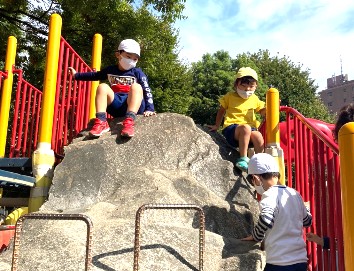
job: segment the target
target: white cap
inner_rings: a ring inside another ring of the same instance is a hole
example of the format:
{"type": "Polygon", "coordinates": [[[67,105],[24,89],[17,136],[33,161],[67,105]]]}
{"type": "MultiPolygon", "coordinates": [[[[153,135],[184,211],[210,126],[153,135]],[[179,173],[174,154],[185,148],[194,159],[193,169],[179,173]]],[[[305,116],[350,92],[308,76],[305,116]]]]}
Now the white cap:
{"type": "Polygon", "coordinates": [[[118,51],[121,50],[122,50],[128,53],[132,53],[137,54],[140,58],[140,46],[135,40],[131,39],[124,39],[126,40],[122,40],[118,47],[118,51]]]}
{"type": "Polygon", "coordinates": [[[248,165],[248,174],[260,174],[272,172],[279,172],[279,167],[277,162],[274,157],[269,154],[265,153],[257,153],[259,154],[254,154],[251,158],[248,165]]]}

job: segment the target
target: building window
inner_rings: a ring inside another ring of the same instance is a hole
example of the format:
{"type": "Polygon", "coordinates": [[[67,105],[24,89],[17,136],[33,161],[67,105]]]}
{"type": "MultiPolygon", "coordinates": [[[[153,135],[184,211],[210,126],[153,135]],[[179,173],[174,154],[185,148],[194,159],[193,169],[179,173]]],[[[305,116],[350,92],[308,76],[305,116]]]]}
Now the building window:
{"type": "Polygon", "coordinates": [[[352,97],[352,101],[354,101],[354,97],[352,97]]]}
{"type": "Polygon", "coordinates": [[[346,98],[344,98],[344,104],[346,102],[346,98]]]}
{"type": "Polygon", "coordinates": [[[328,96],[332,96],[332,92],[328,92],[328,96]]]}
{"type": "Polygon", "coordinates": [[[328,105],[330,108],[332,106],[332,102],[329,102],[328,105]]]}

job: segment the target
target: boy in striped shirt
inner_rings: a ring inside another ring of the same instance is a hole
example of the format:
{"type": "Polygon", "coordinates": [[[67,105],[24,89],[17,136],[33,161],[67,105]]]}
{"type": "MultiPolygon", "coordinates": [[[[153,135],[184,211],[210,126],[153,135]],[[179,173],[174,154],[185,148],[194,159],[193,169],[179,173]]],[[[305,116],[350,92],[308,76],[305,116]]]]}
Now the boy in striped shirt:
{"type": "Polygon", "coordinates": [[[309,227],[312,223],[312,216],[306,208],[301,195],[295,190],[279,183],[280,174],[278,165],[275,159],[270,155],[266,153],[259,153],[252,156],[249,162],[248,173],[252,178],[257,193],[261,194],[260,208],[261,210],[258,222],[255,226],[250,236],[241,239],[245,241],[260,241],[264,240],[264,246],[266,254],[266,262],[265,271],[307,271],[307,255],[305,242],[303,236],[303,227],[309,227]]]}

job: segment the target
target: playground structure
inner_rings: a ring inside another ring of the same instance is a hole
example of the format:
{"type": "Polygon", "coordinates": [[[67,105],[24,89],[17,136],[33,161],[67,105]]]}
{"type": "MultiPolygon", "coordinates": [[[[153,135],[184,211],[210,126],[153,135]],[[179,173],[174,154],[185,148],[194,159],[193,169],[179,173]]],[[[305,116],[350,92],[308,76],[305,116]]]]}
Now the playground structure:
{"type": "MultiPolygon", "coordinates": [[[[75,82],[68,73],[68,67],[72,66],[79,71],[99,70],[102,41],[100,34],[94,35],[92,66],[87,65],[61,35],[61,17],[55,14],[51,16],[46,63],[46,73],[42,92],[23,79],[21,70],[15,70],[16,39],[9,36],[5,70],[0,72],[0,85],[2,89],[0,119],[0,169],[8,168],[24,169],[22,173],[4,170],[0,172],[3,182],[24,186],[29,190],[29,201],[6,197],[0,198],[0,206],[15,207],[28,206],[30,212],[37,211],[48,195],[54,167],[63,157],[63,147],[69,144],[95,114],[94,103],[95,92],[98,82],[75,82]],[[14,109],[10,110],[11,96],[14,78],[16,79],[16,95],[14,109]],[[11,128],[10,146],[6,147],[8,124],[11,128]],[[12,123],[8,122],[12,114],[12,123]],[[29,176],[32,170],[34,177],[29,176]]],[[[306,201],[310,201],[311,211],[314,218],[311,230],[322,236],[328,236],[330,240],[329,254],[313,243],[307,243],[309,262],[313,270],[354,270],[353,249],[354,236],[350,229],[354,226],[353,219],[349,214],[349,206],[353,206],[353,189],[350,178],[350,170],[354,165],[352,153],[354,149],[354,124],[346,124],[339,134],[339,146],[334,142],[331,135],[331,125],[312,119],[307,119],[294,109],[289,107],[279,106],[279,92],[272,88],[267,92],[267,121],[263,124],[261,129],[266,142],[266,151],[278,159],[284,177],[282,181],[288,180],[286,184],[298,190],[306,201]],[[286,121],[279,124],[279,112],[286,112],[286,121]]]]}

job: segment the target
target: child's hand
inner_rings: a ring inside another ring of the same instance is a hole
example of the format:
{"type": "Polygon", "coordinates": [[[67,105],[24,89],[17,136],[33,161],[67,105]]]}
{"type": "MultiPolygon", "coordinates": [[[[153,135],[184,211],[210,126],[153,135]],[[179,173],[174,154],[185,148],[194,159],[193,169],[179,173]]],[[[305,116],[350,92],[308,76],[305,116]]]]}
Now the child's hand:
{"type": "Polygon", "coordinates": [[[323,246],[323,238],[322,238],[315,234],[311,232],[307,233],[306,234],[306,239],[309,241],[314,242],[322,246],[323,246]]]}
{"type": "Polygon", "coordinates": [[[216,125],[207,125],[205,126],[209,128],[209,131],[217,131],[218,130],[218,126],[216,125]]]}
{"type": "Polygon", "coordinates": [[[305,207],[308,209],[310,209],[310,202],[308,201],[306,202],[304,202],[305,207]]]}
{"type": "Polygon", "coordinates": [[[145,117],[156,115],[156,112],[148,111],[146,111],[143,113],[145,117]]]}
{"type": "Polygon", "coordinates": [[[241,239],[241,241],[254,241],[254,239],[252,235],[250,235],[246,237],[241,239]]]}
{"type": "Polygon", "coordinates": [[[69,74],[70,74],[74,77],[76,73],[76,70],[74,68],[70,67],[68,67],[69,74]]]}

